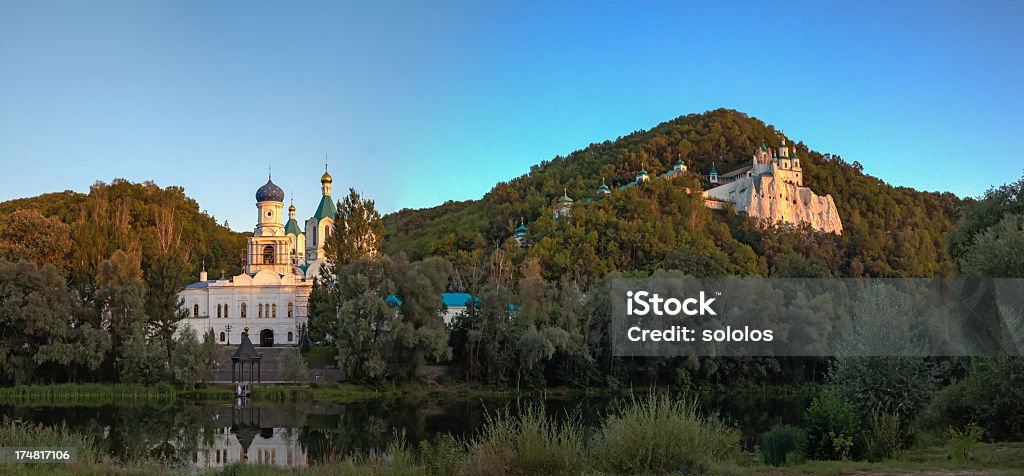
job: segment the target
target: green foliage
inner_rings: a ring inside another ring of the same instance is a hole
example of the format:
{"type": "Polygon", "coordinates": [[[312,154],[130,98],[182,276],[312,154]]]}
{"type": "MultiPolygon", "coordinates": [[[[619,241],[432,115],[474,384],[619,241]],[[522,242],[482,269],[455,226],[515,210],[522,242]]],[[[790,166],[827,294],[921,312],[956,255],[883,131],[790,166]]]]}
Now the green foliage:
{"type": "Polygon", "coordinates": [[[1024,214],[1011,215],[1005,216],[996,224],[976,234],[972,245],[966,249],[960,262],[962,273],[966,276],[1006,278],[1024,278],[1024,214]]]}
{"type": "Polygon", "coordinates": [[[759,227],[752,219],[706,209],[699,191],[705,186],[695,175],[669,180],[654,180],[642,186],[618,191],[617,186],[630,182],[641,167],[657,172],[668,170],[678,158],[688,163],[691,171],[704,172],[715,162],[719,170],[731,170],[748,164],[751,152],[761,145],[778,146],[782,138],[776,129],[736,111],[721,109],[699,114],[690,114],[617,139],[596,144],[533,167],[530,173],[497,185],[479,201],[452,202],[427,210],[404,210],[385,217],[385,253],[408,252],[414,259],[439,254],[459,266],[462,259],[481,247],[497,248],[510,237],[521,217],[526,220],[531,247],[522,255],[538,259],[549,281],[567,274],[593,282],[609,272],[674,268],[699,276],[764,275],[774,269],[778,275],[919,277],[951,275],[953,267],[943,235],[952,232],[960,201],[952,194],[926,193],[888,185],[835,156],[812,151],[800,142],[794,147],[804,169],[805,183],[820,195],[832,194],[844,225],[843,236],[818,234],[805,227],[759,227]],[[576,199],[571,220],[553,221],[551,203],[565,189],[576,199]],[[594,193],[604,176],[615,191],[601,198],[594,193]],[[806,262],[793,258],[793,253],[806,257],[806,262]]]}
{"type": "Polygon", "coordinates": [[[313,366],[325,366],[334,365],[336,362],[337,349],[333,346],[325,345],[317,345],[310,348],[309,352],[305,355],[305,359],[308,365],[313,366]]]}
{"type": "Polygon", "coordinates": [[[465,463],[465,471],[471,474],[487,474],[501,467],[512,474],[574,474],[587,465],[583,427],[575,420],[558,422],[538,408],[528,406],[519,417],[501,416],[489,416],[480,434],[469,445],[469,453],[465,463]]]}
{"type": "Polygon", "coordinates": [[[680,472],[686,474],[705,472],[711,464],[736,460],[740,452],[739,432],[723,424],[715,418],[702,416],[697,410],[697,402],[670,398],[666,396],[653,396],[646,399],[632,401],[616,414],[610,416],[599,429],[593,444],[592,456],[596,467],[602,471],[620,474],[642,474],[680,472]]]}
{"type": "Polygon", "coordinates": [[[930,410],[934,425],[963,427],[975,422],[986,429],[988,438],[995,440],[1005,440],[1018,441],[1024,438],[1024,359],[1017,357],[1005,357],[1001,358],[979,358],[974,361],[966,377],[943,390],[936,398],[930,410]]]}
{"type": "Polygon", "coordinates": [[[976,238],[982,233],[994,227],[1005,220],[1007,216],[1017,216],[1024,215],[1024,177],[1016,182],[992,188],[980,199],[975,201],[965,201],[956,230],[949,238],[951,253],[954,258],[961,260],[969,249],[973,248],[976,238]]]}
{"type": "Polygon", "coordinates": [[[983,428],[972,422],[961,428],[951,427],[947,428],[947,433],[949,452],[950,458],[961,461],[967,461],[971,460],[984,432],[983,428]]]}
{"type": "Polygon", "coordinates": [[[436,276],[432,279],[412,280],[412,276],[424,277],[433,274],[429,269],[437,263],[429,262],[408,263],[402,255],[393,260],[386,257],[355,260],[339,270],[338,281],[331,289],[339,306],[338,316],[331,333],[335,338],[337,361],[351,379],[358,381],[375,381],[385,379],[409,380],[426,358],[443,361],[451,358],[447,332],[437,314],[441,308],[439,295],[442,290],[437,288],[447,281],[447,277],[436,276]],[[408,294],[399,297],[403,302],[397,308],[386,300],[400,288],[408,294]],[[433,308],[430,304],[431,300],[437,304],[433,308]],[[403,285],[395,284],[400,278],[403,285]]]}
{"type": "Polygon", "coordinates": [[[897,419],[909,422],[928,406],[935,394],[936,376],[930,364],[924,358],[910,357],[843,357],[836,359],[829,372],[829,382],[833,384],[839,398],[852,405],[859,415],[868,415],[877,411],[887,414],[896,415],[897,419]]]}
{"type": "Polygon", "coordinates": [[[337,270],[355,260],[374,257],[379,253],[381,240],[384,232],[384,226],[372,200],[365,199],[353,189],[349,189],[349,194],[337,203],[337,213],[331,233],[327,237],[324,243],[324,253],[330,260],[327,269],[328,275],[337,275],[337,270]]]}
{"type": "Polygon", "coordinates": [[[110,340],[96,322],[82,321],[83,312],[70,297],[57,270],[51,264],[40,268],[28,261],[21,261],[15,264],[0,260],[0,349],[0,383],[7,384],[31,383],[38,380],[55,381],[74,377],[79,370],[92,371],[98,368],[109,347],[110,340]]]}
{"type": "Polygon", "coordinates": [[[173,371],[176,382],[183,384],[189,389],[194,388],[195,384],[201,379],[206,365],[206,356],[203,355],[202,348],[195,331],[191,326],[185,326],[174,344],[172,356],[173,371]]]}
{"type": "Polygon", "coordinates": [[[443,434],[433,444],[427,440],[421,441],[418,449],[422,464],[427,474],[439,475],[452,474],[464,462],[466,455],[466,448],[464,444],[450,434],[443,434]]]}
{"type": "Polygon", "coordinates": [[[860,433],[860,427],[856,411],[853,406],[841,400],[831,391],[826,390],[813,399],[805,415],[805,425],[808,437],[807,444],[807,456],[813,459],[829,460],[834,459],[846,459],[850,457],[853,446],[853,438],[860,433]]]}
{"type": "Polygon", "coordinates": [[[189,276],[196,275],[204,261],[208,269],[232,274],[240,271],[241,253],[245,243],[245,236],[220,225],[215,218],[200,210],[199,204],[185,195],[183,188],[174,186],[162,188],[152,182],[134,183],[121,179],[116,179],[110,183],[96,182],[87,194],[69,192],[54,193],[0,203],[0,223],[6,223],[17,210],[32,210],[70,226],[74,232],[67,264],[72,285],[80,289],[92,283],[100,263],[119,250],[142,254],[141,264],[148,283],[152,258],[172,251],[184,262],[178,266],[189,276]]]}
{"type": "Polygon", "coordinates": [[[40,268],[48,264],[52,265],[62,272],[66,270],[68,264],[67,257],[72,247],[70,227],[56,217],[46,217],[33,209],[19,209],[7,215],[0,227],[0,259],[15,262],[26,258],[40,268]]]}
{"type": "Polygon", "coordinates": [[[52,427],[31,424],[27,422],[11,421],[5,417],[0,423],[0,448],[75,448],[77,461],[81,464],[93,464],[100,460],[101,454],[96,442],[91,438],[72,431],[63,425],[52,427]]]}
{"type": "Polygon", "coordinates": [[[791,461],[800,459],[803,450],[806,446],[807,435],[801,428],[790,425],[781,425],[777,424],[761,436],[761,445],[760,449],[763,462],[768,465],[779,466],[791,461]]]}
{"type": "Polygon", "coordinates": [[[280,365],[280,374],[282,379],[295,383],[300,382],[306,382],[308,379],[308,367],[297,349],[285,348],[281,350],[280,365]]]}
{"type": "Polygon", "coordinates": [[[868,416],[863,437],[864,457],[870,461],[880,461],[891,457],[902,448],[905,437],[901,422],[900,416],[894,413],[889,413],[875,409],[868,416]]]}

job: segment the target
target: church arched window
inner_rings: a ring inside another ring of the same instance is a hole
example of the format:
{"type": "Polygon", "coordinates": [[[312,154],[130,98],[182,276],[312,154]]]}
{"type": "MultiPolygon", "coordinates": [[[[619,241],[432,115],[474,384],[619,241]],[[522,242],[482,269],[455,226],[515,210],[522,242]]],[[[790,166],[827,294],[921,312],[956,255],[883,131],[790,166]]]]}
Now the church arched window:
{"type": "Polygon", "coordinates": [[[263,260],[264,264],[275,264],[275,258],[274,247],[271,245],[266,245],[263,249],[263,260]]]}
{"type": "Polygon", "coordinates": [[[224,304],[224,311],[223,309],[224,316],[225,318],[229,317],[229,306],[228,304],[224,304]]]}
{"type": "Polygon", "coordinates": [[[220,335],[220,342],[223,343],[225,342],[226,338],[225,332],[221,332],[220,335]]]}
{"type": "Polygon", "coordinates": [[[263,313],[264,306],[261,302],[259,305],[258,303],[258,318],[263,318],[264,316],[264,311],[263,313]]]}
{"type": "Polygon", "coordinates": [[[287,334],[287,340],[288,342],[292,342],[293,338],[293,333],[289,331],[287,334]]]}
{"type": "Polygon", "coordinates": [[[294,306],[292,302],[289,302],[287,306],[287,317],[290,318],[295,317],[293,316],[294,310],[294,306]]]}
{"type": "Polygon", "coordinates": [[[271,317],[276,319],[277,315],[276,303],[272,303],[274,304],[271,304],[271,317]]]}
{"type": "Polygon", "coordinates": [[[241,303],[241,318],[247,318],[247,304],[245,303],[241,303]]]}
{"type": "Polygon", "coordinates": [[[198,304],[194,304],[193,313],[193,317],[198,317],[199,313],[199,306],[198,304]]]}
{"type": "Polygon", "coordinates": [[[223,305],[219,304],[217,306],[217,317],[220,318],[222,317],[222,306],[223,305]]]}

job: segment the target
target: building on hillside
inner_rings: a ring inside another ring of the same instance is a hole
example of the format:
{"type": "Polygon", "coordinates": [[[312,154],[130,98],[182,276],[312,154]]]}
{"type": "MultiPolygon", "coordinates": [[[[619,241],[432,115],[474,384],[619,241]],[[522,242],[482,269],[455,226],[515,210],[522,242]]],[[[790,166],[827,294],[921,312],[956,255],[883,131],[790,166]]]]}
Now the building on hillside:
{"type": "Polygon", "coordinates": [[[514,231],[513,236],[518,243],[521,247],[526,248],[528,245],[528,231],[525,222],[522,218],[520,224],[514,231]]]}
{"type": "MultiPolygon", "coordinates": [[[[783,223],[796,225],[806,223],[816,230],[842,234],[842,224],[833,200],[829,195],[819,196],[803,185],[803,173],[799,157],[789,149],[784,140],[777,154],[763,145],[754,153],[750,164],[720,175],[714,161],[708,174],[694,174],[712,187],[702,195],[706,207],[714,209],[732,208],[737,212],[761,219],[772,224],[783,223]]],[[[671,179],[684,176],[692,172],[681,159],[675,162],[672,168],[656,178],[671,179]]],[[[618,191],[648,183],[651,179],[646,169],[641,169],[630,183],[620,186],[618,191]]],[[[593,199],[586,199],[579,203],[584,205],[612,193],[603,179],[593,199]]],[[[562,205],[567,195],[555,201],[555,217],[563,216],[571,206],[562,205]]],[[[686,186],[685,193],[693,193],[686,186]]]]}
{"type": "Polygon", "coordinates": [[[571,215],[572,208],[574,204],[574,200],[567,195],[567,190],[563,189],[563,196],[558,198],[553,205],[553,217],[556,221],[564,218],[568,219],[571,215]]]}
{"type": "MultiPolygon", "coordinates": [[[[790,152],[784,140],[776,155],[763,145],[752,157],[750,166],[741,168],[719,177],[720,185],[704,192],[705,203],[708,207],[718,209],[730,206],[737,212],[762,219],[769,223],[808,224],[816,230],[838,234],[842,234],[842,224],[831,195],[819,196],[803,184],[803,171],[798,157],[790,152]]],[[[717,177],[717,171],[713,168],[712,173],[717,177]]]]}

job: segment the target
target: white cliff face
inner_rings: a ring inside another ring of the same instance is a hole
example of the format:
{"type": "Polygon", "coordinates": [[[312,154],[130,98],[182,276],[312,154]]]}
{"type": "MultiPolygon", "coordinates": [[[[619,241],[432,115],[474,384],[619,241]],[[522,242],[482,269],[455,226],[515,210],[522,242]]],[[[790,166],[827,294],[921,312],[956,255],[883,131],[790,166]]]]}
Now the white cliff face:
{"type": "Polygon", "coordinates": [[[704,193],[707,205],[718,209],[726,203],[731,203],[736,212],[763,219],[773,224],[780,222],[797,225],[803,223],[807,223],[817,230],[831,233],[842,234],[842,224],[831,195],[819,196],[808,188],[789,181],[784,181],[773,175],[759,175],[750,177],[742,177],[733,182],[709,190],[704,193]]]}

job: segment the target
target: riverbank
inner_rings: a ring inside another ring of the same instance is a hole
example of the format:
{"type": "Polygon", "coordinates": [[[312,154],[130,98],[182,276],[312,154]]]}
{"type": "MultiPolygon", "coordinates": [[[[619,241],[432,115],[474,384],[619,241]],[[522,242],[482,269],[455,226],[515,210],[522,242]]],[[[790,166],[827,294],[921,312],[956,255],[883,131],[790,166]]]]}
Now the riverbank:
{"type": "MultiPolygon", "coordinates": [[[[380,385],[376,386],[351,384],[305,385],[258,385],[252,389],[251,402],[287,402],[353,403],[382,399],[412,398],[419,399],[488,399],[518,397],[552,398],[566,396],[611,396],[628,395],[641,389],[581,388],[560,387],[533,389],[519,389],[454,383],[445,385],[411,383],[400,385],[380,385]]],[[[181,401],[202,403],[219,402],[234,402],[234,388],[216,385],[186,389],[165,384],[151,385],[81,383],[77,384],[27,385],[0,388],[0,404],[49,406],[102,404],[140,402],[153,403],[181,401]]],[[[780,393],[804,391],[795,387],[756,387],[745,391],[780,393]]],[[[651,389],[642,389],[645,393],[651,389]]]]}
{"type": "Polygon", "coordinates": [[[690,400],[654,396],[634,400],[590,429],[572,420],[556,421],[538,407],[528,408],[518,416],[498,413],[488,418],[479,434],[464,439],[445,436],[413,445],[399,434],[373,451],[333,451],[303,467],[285,468],[257,463],[252,453],[247,461],[216,468],[193,467],[184,459],[151,453],[135,453],[119,459],[108,455],[99,441],[63,425],[45,426],[7,420],[0,423],[0,447],[75,447],[79,461],[68,464],[2,464],[2,473],[16,475],[55,474],[139,474],[270,475],[302,473],[314,475],[406,474],[410,475],[491,474],[494,468],[505,468],[509,474],[706,474],[742,476],[768,474],[788,476],[805,475],[967,474],[1000,475],[1024,474],[1024,443],[973,443],[966,446],[953,440],[923,442],[880,462],[846,461],[802,461],[781,466],[766,465],[760,455],[741,445],[736,430],[714,416],[702,414],[690,400]]]}

